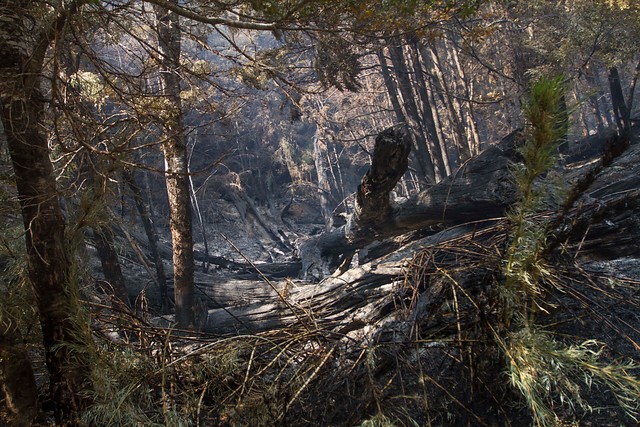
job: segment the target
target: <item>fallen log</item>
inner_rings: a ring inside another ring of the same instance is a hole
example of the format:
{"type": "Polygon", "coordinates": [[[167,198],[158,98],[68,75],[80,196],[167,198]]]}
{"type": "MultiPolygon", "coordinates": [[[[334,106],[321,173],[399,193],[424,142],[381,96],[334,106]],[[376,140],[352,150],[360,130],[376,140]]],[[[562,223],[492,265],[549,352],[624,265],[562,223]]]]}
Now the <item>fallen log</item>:
{"type": "Polygon", "coordinates": [[[520,131],[513,132],[497,144],[490,147],[466,163],[454,174],[398,205],[392,205],[389,196],[395,185],[407,168],[407,158],[409,154],[409,137],[402,128],[390,128],[380,133],[377,137],[370,170],[365,174],[357,191],[355,212],[344,225],[331,232],[305,240],[299,246],[298,251],[302,264],[301,277],[307,280],[319,280],[331,274],[342,264],[348,264],[355,251],[373,242],[413,231],[434,228],[435,232],[447,226],[488,219],[502,216],[506,208],[514,202],[517,192],[512,180],[509,165],[518,159],[517,144],[524,136],[520,131]]]}
{"type": "MultiPolygon", "coordinates": [[[[380,222],[369,222],[376,225],[377,239],[403,232],[410,226],[417,227],[461,223],[430,234],[416,233],[413,240],[405,240],[401,246],[370,261],[344,271],[339,270],[317,284],[302,280],[273,280],[266,276],[259,280],[245,274],[240,276],[229,273],[225,279],[215,278],[208,283],[204,274],[198,281],[199,292],[209,305],[208,318],[203,326],[205,331],[220,334],[249,334],[297,325],[313,324],[340,333],[362,328],[376,322],[403,305],[404,281],[413,256],[425,248],[431,248],[436,252],[453,244],[463,248],[460,252],[476,253],[485,246],[492,248],[480,257],[482,263],[489,263],[495,270],[501,264],[499,251],[508,231],[508,222],[496,218],[504,212],[515,192],[507,177],[510,162],[518,159],[514,144],[520,135],[515,133],[471,161],[446,182],[450,191],[449,200],[443,196],[443,182],[415,197],[413,203],[391,208],[392,219],[382,217],[380,222]],[[453,200],[454,195],[465,195],[465,201],[453,200]],[[452,207],[467,206],[467,210],[456,212],[452,207]],[[493,177],[481,183],[473,178],[493,177]],[[438,216],[425,206],[440,210],[438,216]],[[464,188],[465,184],[478,191],[464,188]],[[492,199],[489,194],[501,196],[492,199]]],[[[559,249],[583,256],[616,258],[639,255],[636,243],[640,237],[640,203],[636,202],[640,191],[640,145],[636,134],[634,144],[614,162],[593,175],[591,183],[583,189],[575,204],[567,213],[568,230],[559,249]]],[[[587,161],[560,168],[559,172],[572,177],[566,182],[573,182],[580,176],[593,173],[594,162],[587,161]]],[[[327,234],[335,241],[343,238],[342,248],[352,249],[373,241],[365,233],[350,243],[344,230],[327,234]]],[[[466,277],[460,281],[460,287],[476,286],[477,281],[466,277]]],[[[557,213],[551,211],[543,214],[551,221],[557,213]]],[[[453,264],[466,262],[462,257],[449,262],[453,264]]],[[[318,238],[319,243],[327,242],[326,235],[318,238]]],[[[432,296],[420,296],[428,301],[432,296]]]]}
{"type": "MultiPolygon", "coordinates": [[[[455,226],[427,235],[415,233],[411,241],[373,260],[337,273],[315,284],[293,279],[278,282],[239,280],[230,275],[224,281],[213,279],[201,289],[219,304],[209,311],[203,326],[208,333],[248,335],[265,346],[247,352],[246,372],[250,372],[261,353],[267,365],[276,367],[279,378],[290,372],[308,374],[289,408],[291,425],[306,425],[300,419],[327,425],[356,425],[360,420],[344,418],[349,412],[365,413],[381,410],[414,424],[426,425],[446,411],[452,418],[438,424],[457,425],[506,425],[517,419],[528,425],[533,421],[513,404],[515,399],[496,378],[504,376],[504,354],[496,343],[493,325],[499,324],[501,273],[510,232],[509,220],[495,219],[455,226]],[[407,413],[428,414],[425,418],[410,418],[407,413]],[[302,365],[305,355],[316,365],[302,365]]],[[[561,239],[547,259],[554,280],[545,287],[545,310],[539,314],[540,323],[569,345],[592,339],[606,344],[606,352],[617,358],[637,358],[640,333],[637,329],[639,300],[637,289],[640,278],[637,243],[640,238],[640,139],[636,133],[630,147],[619,158],[599,166],[589,161],[557,168],[567,183],[585,182],[571,205],[535,215],[541,225],[555,224],[556,217],[563,215],[561,239]],[[612,257],[608,263],[593,258],[612,257]],[[588,174],[588,181],[578,179],[588,174]]],[[[493,211],[491,218],[484,211],[450,212],[450,206],[464,206],[461,202],[441,203],[434,196],[430,205],[446,209],[423,220],[430,225],[470,221],[464,216],[479,213],[490,219],[505,210],[499,203],[485,202],[493,211]]],[[[392,228],[403,209],[391,206],[388,215],[370,223],[380,235],[391,235],[404,227],[392,228]]],[[[614,410],[590,414],[595,423],[602,426],[614,420],[622,426],[633,422],[614,410]]],[[[586,391],[586,401],[594,400],[601,407],[613,408],[616,403],[611,393],[603,393],[600,386],[586,391]]],[[[487,159],[504,159],[503,171],[517,155],[514,149],[507,155],[490,155],[487,159]]],[[[491,181],[467,182],[472,189],[499,184],[491,181]]],[[[449,180],[452,193],[472,195],[456,187],[456,176],[449,180]]],[[[494,169],[494,176],[500,175],[497,164],[487,161],[484,167],[494,169]]],[[[469,179],[486,175],[459,172],[459,176],[469,179]]],[[[274,376],[266,376],[266,385],[271,385],[274,376]]],[[[473,172],[475,160],[465,166],[473,172]]],[[[360,239],[366,243],[368,230],[360,239]]]]}

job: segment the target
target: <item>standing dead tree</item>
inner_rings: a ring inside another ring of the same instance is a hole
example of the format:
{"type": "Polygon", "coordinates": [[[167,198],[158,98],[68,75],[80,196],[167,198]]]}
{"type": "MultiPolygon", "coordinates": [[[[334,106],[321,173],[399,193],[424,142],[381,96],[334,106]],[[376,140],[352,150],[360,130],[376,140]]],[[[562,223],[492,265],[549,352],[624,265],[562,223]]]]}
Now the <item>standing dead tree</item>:
{"type": "Polygon", "coordinates": [[[363,248],[371,243],[412,231],[435,227],[436,231],[442,227],[488,219],[503,215],[505,209],[515,201],[516,190],[510,178],[509,164],[517,159],[516,143],[523,137],[518,130],[461,166],[458,171],[440,182],[413,196],[402,204],[395,205],[390,202],[390,195],[397,182],[407,169],[407,160],[410,148],[410,137],[405,130],[396,127],[385,130],[378,135],[370,168],[358,187],[355,212],[343,226],[333,231],[304,241],[299,248],[299,254],[302,261],[302,278],[321,279],[343,264],[347,267],[356,250],[363,248]]]}

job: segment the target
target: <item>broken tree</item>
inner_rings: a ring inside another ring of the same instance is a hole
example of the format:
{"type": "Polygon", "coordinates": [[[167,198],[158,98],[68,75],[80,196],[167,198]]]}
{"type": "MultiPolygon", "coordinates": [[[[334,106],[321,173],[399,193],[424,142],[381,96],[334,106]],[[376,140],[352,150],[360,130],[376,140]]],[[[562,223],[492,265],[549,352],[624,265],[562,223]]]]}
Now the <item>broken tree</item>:
{"type": "Polygon", "coordinates": [[[391,192],[408,167],[407,160],[411,144],[410,138],[405,130],[399,127],[393,127],[381,132],[377,137],[370,169],[363,178],[357,192],[355,212],[344,225],[333,231],[307,240],[300,245],[299,254],[302,261],[302,277],[308,279],[320,279],[330,274],[343,264],[347,267],[355,251],[377,241],[412,231],[428,228],[440,229],[447,226],[503,216],[505,208],[512,204],[516,196],[516,191],[511,179],[508,165],[518,158],[516,144],[523,137],[519,130],[504,138],[500,143],[490,147],[461,166],[458,171],[440,182],[415,195],[402,204],[394,205],[389,201],[391,192]]]}

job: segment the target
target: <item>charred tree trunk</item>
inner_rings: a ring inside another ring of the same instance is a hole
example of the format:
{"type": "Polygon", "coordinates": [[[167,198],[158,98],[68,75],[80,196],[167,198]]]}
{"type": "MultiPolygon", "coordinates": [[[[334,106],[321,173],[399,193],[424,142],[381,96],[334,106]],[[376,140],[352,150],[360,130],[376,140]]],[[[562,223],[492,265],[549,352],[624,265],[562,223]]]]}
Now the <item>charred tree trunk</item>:
{"type": "Polygon", "coordinates": [[[180,79],[177,72],[180,66],[181,45],[178,15],[161,6],[154,6],[158,23],[158,42],[160,57],[160,71],[163,93],[168,102],[163,124],[165,135],[163,145],[166,171],[165,175],[170,211],[170,224],[173,248],[174,290],[176,321],[179,328],[188,328],[194,325],[193,303],[194,299],[194,271],[192,218],[188,170],[188,157],[180,94],[180,79]]]}
{"type": "Polygon", "coordinates": [[[144,200],[142,192],[140,188],[137,184],[133,172],[126,169],[123,172],[123,177],[126,184],[130,189],[133,195],[137,210],[143,225],[147,239],[149,252],[151,255],[155,268],[157,281],[159,286],[161,301],[161,311],[166,314],[169,308],[168,287],[166,281],[162,256],[158,247],[158,236],[151,212],[144,200]]]}
{"type": "Polygon", "coordinates": [[[93,239],[100,262],[105,280],[108,286],[107,293],[114,296],[125,307],[130,308],[131,306],[128,296],[124,276],[121,269],[119,259],[115,247],[113,232],[110,227],[102,227],[98,228],[93,228],[93,239]]]}
{"type": "Polygon", "coordinates": [[[27,351],[23,342],[22,336],[15,323],[10,319],[0,316],[0,381],[5,397],[7,407],[12,414],[12,425],[19,427],[30,426],[38,414],[38,392],[35,377],[27,351]]]}
{"type": "Polygon", "coordinates": [[[611,95],[613,109],[619,134],[624,135],[628,134],[630,130],[630,113],[625,101],[619,74],[617,67],[610,68],[608,77],[611,95]]]}
{"type": "Polygon", "coordinates": [[[414,146],[423,177],[425,179],[430,182],[435,182],[442,176],[438,175],[442,172],[434,170],[434,160],[429,151],[429,143],[425,136],[426,134],[423,127],[409,77],[409,73],[405,59],[403,49],[398,38],[394,38],[394,43],[389,47],[389,51],[394,73],[398,81],[398,87],[403,100],[402,105],[404,109],[404,114],[415,138],[415,146],[414,146]]]}
{"type": "MultiPolygon", "coordinates": [[[[375,200],[370,193],[363,197],[370,187],[381,189],[387,187],[369,183],[368,173],[358,191],[358,212],[343,226],[333,231],[305,241],[300,245],[299,252],[303,267],[301,273],[302,277],[319,279],[332,272],[356,250],[376,241],[408,232],[433,227],[439,228],[462,223],[489,219],[502,216],[506,208],[515,200],[516,190],[510,175],[509,164],[517,159],[516,143],[523,137],[520,132],[514,132],[467,163],[455,174],[414,196],[400,205],[393,206],[382,200],[386,196],[376,193],[375,200]]],[[[399,147],[406,134],[398,130],[390,129],[381,133],[377,138],[387,141],[389,145],[399,147]]],[[[395,157],[389,157],[388,151],[379,151],[385,155],[372,158],[372,171],[374,164],[386,163],[386,174],[390,175],[392,165],[401,166],[395,157]]],[[[387,196],[392,187],[387,190],[387,196]]]]}
{"type": "MultiPolygon", "coordinates": [[[[344,232],[344,238],[348,241],[353,242],[376,235],[381,226],[390,220],[392,209],[390,198],[390,193],[408,168],[408,159],[411,149],[411,140],[407,132],[401,127],[394,127],[383,131],[377,136],[370,168],[362,179],[356,194],[356,203],[354,211],[347,224],[341,228],[344,232]]],[[[312,269],[320,267],[322,274],[328,273],[324,266],[318,265],[316,260],[305,259],[309,249],[314,247],[307,244],[301,248],[303,263],[303,274],[317,276],[319,272],[311,272],[312,269]]],[[[332,253],[329,267],[334,267],[341,261],[347,266],[355,249],[332,253]]]]}
{"type": "Polygon", "coordinates": [[[32,29],[33,22],[24,19],[22,2],[2,1],[3,18],[0,34],[3,40],[14,40],[11,44],[3,42],[0,51],[0,112],[15,175],[18,197],[24,224],[29,279],[37,302],[48,370],[50,375],[50,390],[56,422],[67,425],[78,425],[80,412],[87,406],[87,397],[90,386],[90,368],[84,349],[91,345],[87,323],[78,318],[79,291],[71,274],[71,258],[65,240],[65,221],[59,202],[54,171],[49,155],[47,139],[42,133],[44,106],[44,99],[39,89],[46,50],[55,37],[64,27],[67,18],[77,12],[78,3],[73,3],[69,10],[56,10],[51,22],[37,22],[43,28],[32,29]],[[40,36],[30,48],[23,49],[26,40],[31,40],[34,33],[40,36]]]}

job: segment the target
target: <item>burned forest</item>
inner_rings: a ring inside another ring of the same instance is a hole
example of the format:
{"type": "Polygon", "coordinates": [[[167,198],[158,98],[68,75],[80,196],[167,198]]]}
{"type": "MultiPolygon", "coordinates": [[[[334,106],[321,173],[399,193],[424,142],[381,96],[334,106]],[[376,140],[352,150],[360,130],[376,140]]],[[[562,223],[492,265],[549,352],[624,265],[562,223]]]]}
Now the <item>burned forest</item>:
{"type": "Polygon", "coordinates": [[[55,2],[0,0],[0,426],[634,426],[640,421],[640,117],[636,87],[640,72],[640,7],[631,1],[587,0],[556,2],[321,0],[254,1],[146,0],[128,2],[60,0],[55,2]]]}

